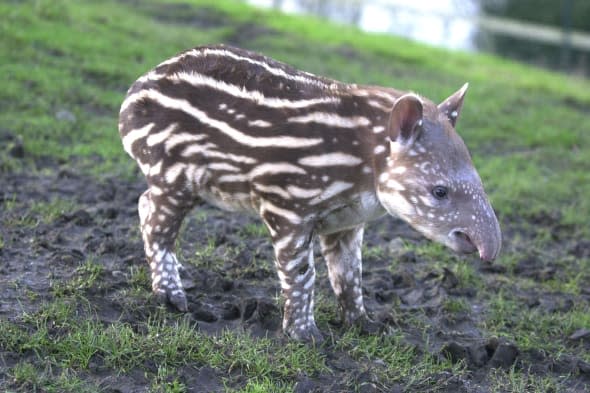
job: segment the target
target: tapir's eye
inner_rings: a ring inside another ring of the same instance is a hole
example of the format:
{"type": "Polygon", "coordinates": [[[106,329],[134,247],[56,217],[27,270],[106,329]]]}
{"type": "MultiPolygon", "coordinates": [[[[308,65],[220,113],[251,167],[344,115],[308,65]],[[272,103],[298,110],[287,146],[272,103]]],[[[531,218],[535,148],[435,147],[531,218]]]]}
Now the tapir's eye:
{"type": "Polygon", "coordinates": [[[431,190],[433,196],[437,199],[441,200],[446,198],[448,194],[448,190],[446,187],[438,185],[433,188],[432,191],[431,190]]]}

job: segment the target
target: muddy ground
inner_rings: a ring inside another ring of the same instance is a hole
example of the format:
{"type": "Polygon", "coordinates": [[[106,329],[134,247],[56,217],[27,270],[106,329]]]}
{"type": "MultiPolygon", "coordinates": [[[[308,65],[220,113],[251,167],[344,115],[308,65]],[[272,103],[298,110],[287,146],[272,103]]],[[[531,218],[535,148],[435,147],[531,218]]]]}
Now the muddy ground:
{"type": "MultiPolygon", "coordinates": [[[[47,169],[44,174],[2,174],[0,196],[0,234],[4,244],[0,251],[1,318],[14,320],[24,313],[29,313],[55,298],[58,284],[73,278],[77,267],[90,256],[104,267],[95,287],[79,289],[105,324],[115,321],[141,323],[157,306],[149,294],[149,282],[143,284],[144,298],[131,306],[127,296],[131,272],[145,265],[138,229],[136,202],[144,187],[143,181],[107,177],[98,181],[65,166],[47,169]],[[50,202],[56,199],[70,201],[72,207],[51,216],[33,207],[37,202],[50,202]]],[[[426,241],[409,227],[391,218],[383,218],[369,225],[365,242],[370,247],[379,246],[382,252],[366,255],[363,282],[365,302],[372,315],[386,326],[385,334],[401,331],[408,343],[421,353],[427,352],[465,364],[467,370],[463,375],[435,374],[428,390],[454,392],[486,392],[491,368],[524,370],[535,375],[568,375],[566,391],[583,392],[590,388],[590,365],[574,356],[531,350],[524,351],[506,339],[486,338],[479,326],[485,306],[479,294],[506,285],[506,267],[471,260],[488,285],[485,289],[463,285],[451,270],[430,268],[421,257],[403,247],[402,238],[410,242],[426,241]],[[461,300],[470,307],[468,311],[452,312],[442,307],[447,299],[461,300]],[[411,321],[422,321],[418,329],[411,321]]],[[[181,256],[184,263],[183,281],[188,294],[190,317],[206,334],[216,334],[225,329],[285,340],[280,331],[281,311],[276,301],[279,289],[272,263],[272,251],[267,237],[251,229],[258,221],[254,218],[222,212],[202,204],[189,219],[182,233],[181,256]]],[[[297,391],[348,391],[351,381],[367,391],[402,391],[402,385],[384,386],[363,365],[328,344],[320,348],[331,372],[318,376],[302,376],[295,386],[297,391]]],[[[145,391],[146,377],[141,371],[120,375],[114,370],[90,369],[84,378],[98,383],[105,391],[127,393],[145,391]]],[[[224,391],[224,373],[200,363],[177,371],[191,392],[224,391]]],[[[531,306],[558,313],[577,302],[590,302],[590,291],[576,298],[569,294],[531,292],[518,294],[531,306]]],[[[539,266],[532,261],[522,260],[515,273],[540,277],[555,274],[549,266],[539,266]]],[[[2,349],[0,353],[0,379],[8,380],[7,371],[25,356],[2,349]]],[[[332,299],[325,266],[318,258],[317,296],[332,299]]],[[[572,253],[588,253],[587,244],[580,240],[569,244],[572,253]]],[[[327,325],[336,337],[344,331],[333,317],[327,325]]],[[[316,313],[334,312],[325,306],[316,313]]]]}

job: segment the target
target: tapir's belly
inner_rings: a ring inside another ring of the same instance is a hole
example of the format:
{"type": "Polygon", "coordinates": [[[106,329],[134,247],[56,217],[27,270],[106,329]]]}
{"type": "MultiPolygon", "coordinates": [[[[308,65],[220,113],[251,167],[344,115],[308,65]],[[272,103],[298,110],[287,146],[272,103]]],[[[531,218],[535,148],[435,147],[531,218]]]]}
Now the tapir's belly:
{"type": "Polygon", "coordinates": [[[319,216],[316,226],[316,233],[322,235],[330,234],[355,227],[359,225],[383,216],[386,212],[378,200],[376,195],[371,192],[365,192],[358,195],[348,203],[344,203],[319,216]]]}
{"type": "Polygon", "coordinates": [[[249,193],[233,193],[225,192],[217,188],[213,187],[207,189],[201,190],[198,194],[199,197],[211,205],[223,210],[233,212],[242,212],[252,214],[256,214],[258,210],[258,205],[249,193]]]}

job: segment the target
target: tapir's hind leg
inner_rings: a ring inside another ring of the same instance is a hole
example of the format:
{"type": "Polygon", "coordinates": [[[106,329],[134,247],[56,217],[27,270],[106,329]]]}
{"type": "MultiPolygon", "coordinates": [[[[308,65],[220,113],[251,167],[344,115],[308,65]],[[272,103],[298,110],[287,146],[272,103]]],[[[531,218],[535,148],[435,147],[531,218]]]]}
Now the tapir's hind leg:
{"type": "Polygon", "coordinates": [[[181,204],[180,199],[164,194],[159,187],[151,187],[140,196],[138,205],[141,229],[145,252],[150,266],[152,282],[152,289],[161,302],[168,301],[181,311],[188,311],[186,296],[179,275],[179,264],[173,250],[175,241],[183,219],[193,205],[181,204]]]}

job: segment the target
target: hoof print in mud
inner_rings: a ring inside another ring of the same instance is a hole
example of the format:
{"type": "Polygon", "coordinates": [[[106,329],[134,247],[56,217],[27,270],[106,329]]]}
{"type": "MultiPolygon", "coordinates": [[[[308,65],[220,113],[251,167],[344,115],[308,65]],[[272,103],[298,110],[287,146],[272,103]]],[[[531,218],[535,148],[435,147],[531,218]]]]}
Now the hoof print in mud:
{"type": "Polygon", "coordinates": [[[222,316],[221,316],[223,320],[235,320],[240,318],[241,314],[240,308],[235,304],[228,302],[227,302],[222,305],[222,316]]]}
{"type": "Polygon", "coordinates": [[[455,341],[452,341],[443,346],[440,351],[441,355],[455,363],[462,361],[470,368],[480,368],[488,365],[492,368],[499,368],[508,369],[514,364],[520,352],[515,344],[502,339],[493,338],[484,343],[461,344],[455,341]]]}
{"type": "Polygon", "coordinates": [[[491,339],[486,346],[489,352],[493,351],[493,354],[488,364],[493,368],[502,368],[506,369],[511,367],[514,363],[519,354],[519,350],[515,344],[504,340],[491,339]]]}
{"type": "Polygon", "coordinates": [[[272,331],[279,330],[281,323],[281,317],[279,309],[276,304],[271,301],[263,299],[251,298],[244,302],[243,306],[242,319],[251,325],[259,325],[262,329],[272,331]]]}
{"type": "Polygon", "coordinates": [[[192,316],[198,321],[209,323],[214,323],[219,319],[210,305],[204,304],[200,304],[194,312],[192,312],[192,316]]]}

